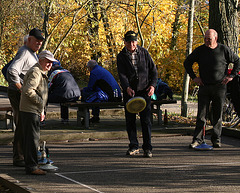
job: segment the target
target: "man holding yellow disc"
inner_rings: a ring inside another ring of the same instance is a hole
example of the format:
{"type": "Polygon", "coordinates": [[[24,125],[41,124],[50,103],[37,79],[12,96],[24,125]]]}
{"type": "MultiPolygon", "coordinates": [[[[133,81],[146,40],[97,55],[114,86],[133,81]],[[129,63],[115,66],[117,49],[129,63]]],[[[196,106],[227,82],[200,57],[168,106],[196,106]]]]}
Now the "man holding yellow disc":
{"type": "Polygon", "coordinates": [[[146,49],[137,45],[137,34],[133,31],[128,31],[124,37],[124,42],[125,46],[122,50],[117,57],[117,67],[122,89],[123,89],[123,99],[126,104],[125,113],[126,123],[126,127],[130,144],[126,154],[131,156],[139,153],[139,145],[137,137],[136,119],[136,115],[137,111],[141,110],[143,111],[139,112],[142,130],[143,139],[143,143],[142,148],[144,152],[144,157],[152,157],[151,132],[151,97],[154,93],[155,88],[157,81],[158,76],[156,67],[151,57],[146,49]],[[140,108],[136,108],[137,104],[142,105],[147,105],[143,110],[140,108]],[[133,97],[137,97],[133,99],[133,97]]]}

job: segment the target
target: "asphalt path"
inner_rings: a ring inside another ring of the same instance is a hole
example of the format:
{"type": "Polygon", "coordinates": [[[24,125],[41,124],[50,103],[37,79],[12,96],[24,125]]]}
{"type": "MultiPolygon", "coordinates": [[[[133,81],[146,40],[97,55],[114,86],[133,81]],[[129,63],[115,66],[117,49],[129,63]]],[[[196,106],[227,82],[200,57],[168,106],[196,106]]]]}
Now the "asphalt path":
{"type": "MultiPolygon", "coordinates": [[[[55,162],[55,166],[60,167],[57,172],[48,173],[46,176],[39,176],[25,175],[24,168],[15,167],[11,165],[12,145],[1,146],[0,151],[0,172],[8,175],[12,177],[26,189],[31,192],[67,192],[71,193],[76,192],[80,193],[101,192],[117,193],[122,192],[135,192],[139,193],[144,192],[150,193],[154,192],[239,192],[240,186],[240,158],[239,149],[240,143],[239,139],[224,136],[223,141],[222,148],[215,149],[210,151],[196,151],[188,148],[188,145],[191,140],[191,136],[176,135],[172,134],[167,137],[153,137],[152,141],[154,149],[152,158],[144,158],[141,151],[139,155],[133,157],[129,157],[125,155],[127,149],[128,139],[110,140],[82,141],[82,142],[48,144],[50,151],[50,158],[55,162]]],[[[208,138],[206,142],[211,145],[208,138]]],[[[139,142],[142,143],[141,137],[139,142]]]]}
{"type": "MultiPolygon", "coordinates": [[[[153,127],[153,136],[152,140],[153,148],[153,158],[143,158],[141,150],[139,155],[133,157],[129,157],[125,155],[128,145],[128,141],[125,135],[102,140],[101,137],[84,138],[80,140],[64,140],[56,142],[47,143],[50,151],[50,159],[54,161],[59,170],[55,172],[50,172],[45,176],[41,176],[25,175],[24,168],[14,167],[12,164],[12,144],[4,145],[0,145],[0,178],[2,176],[27,192],[55,192],[59,193],[63,192],[72,193],[76,192],[80,193],[101,192],[117,193],[122,192],[135,192],[139,193],[144,192],[148,193],[157,192],[239,192],[240,186],[239,180],[240,178],[240,143],[239,139],[231,137],[223,136],[222,141],[222,148],[215,149],[210,151],[197,151],[187,148],[193,137],[189,133],[189,126],[178,128],[178,125],[164,127],[155,125],[153,127]],[[158,130],[165,131],[164,134],[159,134],[158,130]],[[187,130],[185,132],[174,132],[179,131],[187,130]]],[[[42,130],[48,135],[55,136],[57,132],[62,132],[61,135],[70,136],[70,132],[75,136],[90,133],[98,133],[102,132],[104,135],[115,132],[119,134],[125,132],[124,125],[124,119],[120,119],[116,117],[115,121],[101,120],[101,123],[91,127],[89,131],[79,130],[75,128],[75,120],[71,121],[67,129],[62,126],[58,120],[52,120],[56,130],[42,130]],[[71,131],[69,129],[74,127],[71,131]]],[[[176,113],[180,113],[180,104],[179,101],[176,105],[162,106],[163,111],[166,108],[169,112],[176,113]]],[[[5,94],[0,93],[0,104],[6,104],[9,102],[5,94]]],[[[50,105],[47,112],[59,112],[59,106],[55,105],[50,105]]],[[[189,107],[193,114],[196,113],[196,103],[189,107]]],[[[211,145],[208,134],[206,142],[211,145]]],[[[138,141],[142,144],[142,137],[138,141]]]]}

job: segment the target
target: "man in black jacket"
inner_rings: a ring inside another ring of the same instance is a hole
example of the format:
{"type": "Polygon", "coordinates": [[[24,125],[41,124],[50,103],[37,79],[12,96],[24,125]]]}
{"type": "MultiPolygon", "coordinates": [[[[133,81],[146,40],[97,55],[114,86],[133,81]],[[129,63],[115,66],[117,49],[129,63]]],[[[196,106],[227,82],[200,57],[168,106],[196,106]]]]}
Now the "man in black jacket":
{"type": "MultiPolygon", "coordinates": [[[[122,50],[117,57],[117,67],[122,89],[123,89],[123,98],[125,103],[131,98],[135,96],[140,96],[145,99],[147,104],[145,109],[140,113],[140,118],[142,129],[143,139],[143,143],[142,148],[144,151],[144,157],[152,157],[151,132],[151,97],[154,93],[155,88],[157,81],[157,70],[155,65],[151,57],[146,49],[137,45],[137,34],[133,31],[128,31],[124,37],[124,42],[125,46],[122,50]]],[[[126,155],[134,155],[139,153],[139,145],[137,137],[136,120],[136,114],[128,112],[125,107],[126,128],[128,135],[130,141],[129,148],[126,155]]]]}
{"type": "Polygon", "coordinates": [[[189,147],[194,148],[203,142],[203,129],[206,124],[206,115],[209,108],[210,101],[212,102],[213,118],[213,132],[211,138],[212,144],[213,142],[213,147],[217,148],[221,147],[222,118],[222,114],[224,101],[226,93],[226,84],[233,79],[233,78],[237,73],[239,69],[239,58],[231,49],[224,45],[217,42],[218,35],[216,31],[212,29],[206,31],[204,39],[205,44],[198,47],[187,57],[184,63],[184,66],[187,72],[193,80],[199,87],[198,98],[198,112],[196,126],[194,133],[193,140],[189,147]],[[199,78],[195,74],[192,67],[195,62],[197,62],[199,67],[199,78]],[[232,70],[230,75],[227,75],[228,67],[230,63],[234,64],[233,70],[232,70]]]}
{"type": "Polygon", "coordinates": [[[81,95],[81,92],[74,78],[70,72],[62,67],[59,61],[57,62],[53,62],[53,65],[51,70],[49,73],[49,81],[48,85],[49,89],[48,102],[51,103],[60,103],[61,115],[61,122],[64,123],[68,123],[69,119],[69,111],[68,107],[61,105],[61,103],[68,102],[74,102],[78,100],[81,95]]]}

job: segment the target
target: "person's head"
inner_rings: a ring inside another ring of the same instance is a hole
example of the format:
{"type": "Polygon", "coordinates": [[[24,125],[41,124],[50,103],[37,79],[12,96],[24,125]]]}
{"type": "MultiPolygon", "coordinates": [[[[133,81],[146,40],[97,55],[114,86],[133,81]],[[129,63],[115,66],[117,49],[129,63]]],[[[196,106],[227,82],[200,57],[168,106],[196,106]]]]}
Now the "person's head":
{"type": "Polygon", "coordinates": [[[89,60],[87,64],[87,67],[90,72],[97,64],[98,66],[98,63],[94,60],[89,60]]]}
{"type": "Polygon", "coordinates": [[[217,40],[218,36],[217,32],[213,29],[210,29],[206,31],[204,38],[205,45],[210,48],[214,48],[217,47],[217,40]]]}
{"type": "Polygon", "coordinates": [[[133,31],[128,31],[124,36],[124,42],[125,46],[129,52],[134,52],[136,50],[137,46],[137,36],[138,34],[133,31]]]}
{"type": "Polygon", "coordinates": [[[29,33],[29,35],[28,40],[26,45],[35,52],[37,52],[41,47],[42,43],[44,39],[43,34],[43,32],[37,28],[33,28],[29,33]]]}
{"type": "Polygon", "coordinates": [[[43,50],[45,51],[40,52],[38,56],[39,58],[39,63],[41,66],[44,72],[45,71],[49,71],[51,69],[52,65],[53,62],[57,62],[57,60],[56,60],[51,52],[47,50],[43,50]]]}

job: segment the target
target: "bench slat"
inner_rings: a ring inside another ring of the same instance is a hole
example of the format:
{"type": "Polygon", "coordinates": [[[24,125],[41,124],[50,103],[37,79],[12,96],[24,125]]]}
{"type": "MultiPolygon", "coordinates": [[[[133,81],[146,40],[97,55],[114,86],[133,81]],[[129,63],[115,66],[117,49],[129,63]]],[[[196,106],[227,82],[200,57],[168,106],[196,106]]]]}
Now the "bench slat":
{"type": "Polygon", "coordinates": [[[12,107],[10,106],[1,106],[0,109],[0,111],[12,111],[12,107]]]}
{"type": "MultiPolygon", "coordinates": [[[[77,102],[70,102],[60,103],[64,106],[73,107],[101,107],[99,108],[104,107],[118,107],[118,106],[122,107],[124,106],[124,102],[102,102],[88,103],[80,101],[75,101],[77,102]]],[[[157,101],[151,101],[151,104],[154,105],[170,104],[177,103],[177,101],[175,100],[161,100],[157,101]]]]}
{"type": "MultiPolygon", "coordinates": [[[[89,122],[90,116],[89,109],[93,107],[99,107],[100,109],[119,108],[123,108],[124,106],[124,102],[106,102],[92,103],[88,103],[80,101],[75,101],[77,102],[69,102],[61,103],[61,105],[69,107],[78,107],[77,119],[77,123],[80,127],[81,123],[81,118],[84,118],[84,126],[87,130],[89,127],[89,122]]],[[[156,109],[152,108],[153,111],[151,113],[156,112],[158,116],[158,124],[160,125],[162,122],[162,111],[160,107],[163,104],[174,104],[178,102],[175,100],[165,100],[165,99],[163,100],[155,101],[151,101],[151,103],[152,107],[154,106],[158,107],[156,109]]],[[[153,113],[152,115],[152,122],[153,120],[153,113]]]]}

